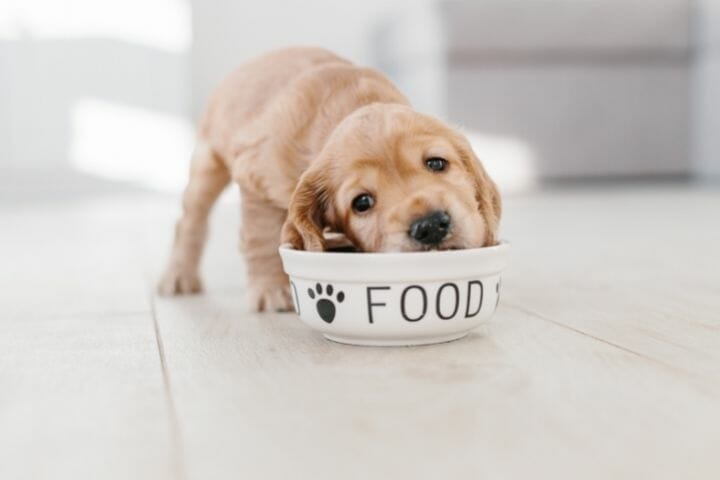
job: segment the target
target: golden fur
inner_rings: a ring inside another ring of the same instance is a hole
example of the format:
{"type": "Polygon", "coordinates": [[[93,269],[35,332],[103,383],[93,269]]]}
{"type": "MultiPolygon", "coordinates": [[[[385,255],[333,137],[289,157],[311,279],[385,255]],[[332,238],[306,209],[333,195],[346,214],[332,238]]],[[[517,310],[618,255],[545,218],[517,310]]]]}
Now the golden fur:
{"type": "Polygon", "coordinates": [[[354,65],[326,50],[314,48],[295,48],[273,52],[244,65],[227,77],[213,93],[199,126],[198,143],[192,162],[189,182],[183,196],[183,215],[177,223],[175,241],[168,268],[158,287],[163,294],[181,294],[201,291],[198,268],[204,242],[209,209],[226,185],[232,181],[239,185],[242,198],[242,245],[248,266],[250,306],[258,310],[286,310],[293,307],[286,278],[276,249],[283,241],[308,250],[322,250],[328,247],[325,232],[339,232],[361,251],[400,251],[424,249],[407,235],[411,221],[432,211],[445,210],[453,220],[449,235],[435,248],[470,248],[495,244],[500,214],[500,196],[464,137],[436,119],[416,112],[392,83],[379,72],[354,65]],[[371,193],[377,204],[368,212],[354,213],[350,203],[360,193],[371,193]],[[424,161],[432,156],[447,159],[447,168],[440,172],[429,171],[424,161]]]}

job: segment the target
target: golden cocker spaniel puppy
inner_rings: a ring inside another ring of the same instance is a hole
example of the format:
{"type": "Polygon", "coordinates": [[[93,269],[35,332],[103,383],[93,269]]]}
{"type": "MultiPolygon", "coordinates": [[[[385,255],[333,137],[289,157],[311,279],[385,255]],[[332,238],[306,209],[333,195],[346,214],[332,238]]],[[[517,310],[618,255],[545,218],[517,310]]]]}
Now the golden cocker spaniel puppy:
{"type": "Polygon", "coordinates": [[[189,182],[183,196],[183,214],[178,222],[170,262],[158,288],[162,294],[183,294],[201,291],[198,267],[206,235],[209,210],[225,186],[232,181],[239,185],[242,199],[242,244],[250,277],[249,300],[256,310],[289,310],[293,305],[277,248],[284,241],[296,248],[317,251],[328,249],[327,232],[338,232],[360,252],[390,252],[481,247],[495,244],[501,210],[500,194],[463,136],[435,118],[414,111],[402,93],[384,75],[372,69],[356,66],[328,51],[316,48],[294,48],[271,52],[237,69],[220,84],[211,98],[199,125],[198,142],[192,161],[189,182]]]}

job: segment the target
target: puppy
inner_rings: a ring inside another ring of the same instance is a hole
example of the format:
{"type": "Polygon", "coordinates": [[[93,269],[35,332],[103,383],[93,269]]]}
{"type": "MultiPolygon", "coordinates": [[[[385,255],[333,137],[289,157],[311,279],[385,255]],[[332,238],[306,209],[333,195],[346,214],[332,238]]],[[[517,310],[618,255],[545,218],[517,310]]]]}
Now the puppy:
{"type": "Polygon", "coordinates": [[[198,267],[206,235],[208,213],[223,188],[232,181],[240,185],[242,218],[241,244],[248,265],[250,306],[257,310],[291,310],[292,301],[277,249],[285,241],[295,248],[317,251],[328,249],[327,232],[340,232],[357,250],[365,252],[387,252],[473,248],[495,244],[502,204],[497,190],[463,136],[435,118],[415,112],[401,92],[382,73],[354,65],[328,51],[316,48],[292,48],[269,53],[237,69],[219,85],[211,98],[199,126],[197,146],[191,164],[190,179],[183,196],[183,214],[177,224],[174,244],[169,264],[158,288],[162,294],[187,294],[201,291],[198,267]]]}

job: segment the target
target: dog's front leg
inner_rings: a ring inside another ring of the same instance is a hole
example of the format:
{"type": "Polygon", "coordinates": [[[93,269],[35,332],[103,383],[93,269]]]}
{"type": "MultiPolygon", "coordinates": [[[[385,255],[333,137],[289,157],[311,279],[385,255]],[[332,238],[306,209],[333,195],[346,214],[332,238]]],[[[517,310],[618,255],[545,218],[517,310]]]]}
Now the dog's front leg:
{"type": "Polygon", "coordinates": [[[258,311],[287,311],[292,310],[293,304],[289,288],[288,276],[284,273],[278,250],[280,243],[281,229],[287,215],[286,210],[277,207],[251,193],[246,192],[241,189],[242,197],[242,214],[241,247],[246,259],[248,278],[248,299],[250,307],[258,311]]]}
{"type": "Polygon", "coordinates": [[[183,213],[176,225],[175,238],[168,266],[158,286],[159,292],[164,295],[174,295],[196,293],[202,290],[198,269],[206,237],[208,215],[212,206],[224,188],[230,181],[230,176],[225,167],[206,144],[199,142],[192,158],[189,181],[182,197],[183,213]]]}

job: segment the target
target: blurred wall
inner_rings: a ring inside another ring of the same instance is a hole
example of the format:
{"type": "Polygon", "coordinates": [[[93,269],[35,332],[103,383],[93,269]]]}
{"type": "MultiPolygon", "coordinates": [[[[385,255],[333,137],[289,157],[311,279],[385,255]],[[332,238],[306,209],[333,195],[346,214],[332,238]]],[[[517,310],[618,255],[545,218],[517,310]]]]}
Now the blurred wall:
{"type": "Polygon", "coordinates": [[[154,176],[162,181],[168,165],[180,163],[183,176],[188,148],[185,134],[190,131],[190,57],[191,27],[188,0],[139,0],[109,1],[87,0],[3,0],[0,4],[0,172],[43,172],[38,178],[51,183],[58,179],[55,175],[71,172],[117,180],[143,183],[154,176]]]}
{"type": "MultiPolygon", "coordinates": [[[[506,81],[501,63],[473,62],[471,73],[465,66],[455,73],[455,99],[449,110],[443,98],[445,59],[437,57],[447,40],[436,36],[437,18],[425,15],[412,39],[413,57],[382,64],[382,53],[411,38],[400,28],[393,30],[397,40],[383,46],[381,33],[401,19],[432,11],[433,0],[371,0],[344,2],[327,0],[243,2],[224,0],[69,0],[1,0],[0,5],[0,175],[10,170],[70,171],[117,180],[178,188],[182,183],[192,143],[194,122],[214,85],[231,69],[261,52],[289,45],[323,45],[361,64],[381,66],[403,84],[415,104],[427,112],[453,117],[471,127],[477,113],[491,106],[498,114],[474,125],[500,137],[490,139],[489,158],[532,158],[532,146],[521,132],[493,128],[499,120],[525,122],[527,128],[545,129],[547,121],[530,117],[513,120],[511,112],[502,109],[504,99],[517,89],[506,81]],[[402,75],[396,61],[434,66],[402,75]],[[489,98],[468,94],[473,91],[488,92],[489,98]],[[481,81],[497,89],[497,94],[490,88],[477,88],[481,81]],[[430,89],[416,95],[417,86],[430,89]]],[[[704,175],[720,175],[720,8],[720,0],[632,0],[646,10],[670,3],[695,6],[691,35],[697,39],[696,62],[688,65],[693,71],[691,100],[673,97],[683,128],[691,131],[694,170],[704,175]],[[693,106],[688,114],[685,104],[693,106]]],[[[552,17],[561,4],[610,4],[609,0],[477,0],[474,5],[511,5],[515,9],[509,20],[496,21],[485,16],[499,34],[461,16],[450,38],[487,38],[483,43],[512,34],[522,41],[524,30],[539,24],[531,13],[539,6],[552,17]],[[520,20],[520,27],[515,28],[509,23],[520,20]]],[[[655,116],[654,110],[637,111],[637,119],[655,116]]],[[[533,108],[518,96],[515,106],[533,108]]],[[[643,81],[638,81],[636,98],[643,95],[643,81]]],[[[607,82],[590,78],[600,88],[607,82]]]]}
{"type": "Polygon", "coordinates": [[[694,114],[692,127],[694,143],[693,156],[695,171],[700,177],[715,178],[720,178],[720,0],[701,0],[697,3],[698,15],[697,21],[698,37],[698,49],[696,63],[694,91],[693,100],[694,114]]]}
{"type": "Polygon", "coordinates": [[[315,0],[299,2],[276,0],[257,2],[238,2],[223,0],[192,0],[194,41],[192,51],[193,110],[197,116],[213,86],[234,67],[251,58],[272,49],[297,45],[313,45],[328,48],[360,64],[375,65],[376,61],[371,40],[379,24],[391,13],[414,9],[430,0],[369,0],[355,1],[315,0]]]}
{"type": "Polygon", "coordinates": [[[425,11],[418,9],[391,22],[377,47],[385,69],[393,74],[407,93],[424,108],[483,134],[513,140],[531,152],[534,172],[542,178],[644,175],[685,175],[690,173],[691,85],[694,49],[691,4],[688,0],[488,0],[480,1],[436,1],[425,11]]]}
{"type": "Polygon", "coordinates": [[[175,0],[1,0],[0,5],[0,176],[12,171],[74,172],[176,190],[182,183],[193,139],[194,122],[214,85],[233,68],[247,60],[270,49],[294,45],[317,45],[326,47],[361,63],[372,63],[370,33],[388,11],[408,8],[425,0],[368,0],[360,2],[270,0],[262,2],[175,0]]]}

